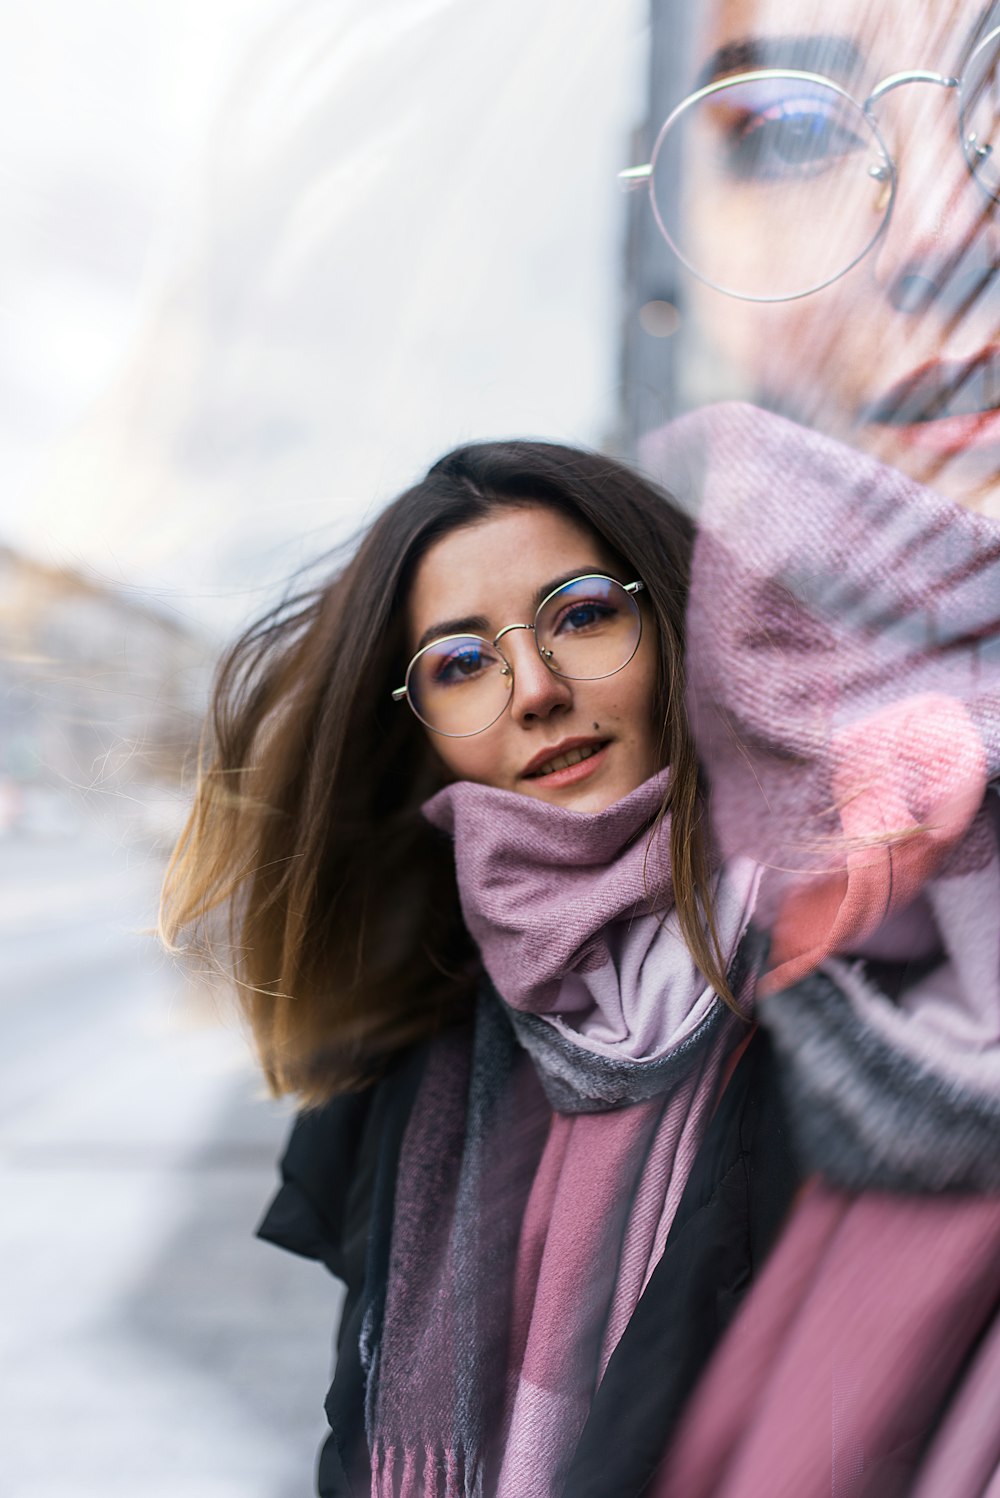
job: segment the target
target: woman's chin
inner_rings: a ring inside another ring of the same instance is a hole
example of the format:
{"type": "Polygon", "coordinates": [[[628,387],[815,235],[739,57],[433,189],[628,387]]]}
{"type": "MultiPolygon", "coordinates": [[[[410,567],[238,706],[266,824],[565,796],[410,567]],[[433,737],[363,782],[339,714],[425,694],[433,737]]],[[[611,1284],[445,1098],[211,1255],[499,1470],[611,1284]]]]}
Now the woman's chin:
{"type": "Polygon", "coordinates": [[[554,792],[542,793],[528,792],[536,799],[573,811],[583,813],[601,812],[628,792],[603,791],[595,787],[573,793],[567,792],[560,793],[554,792]]]}

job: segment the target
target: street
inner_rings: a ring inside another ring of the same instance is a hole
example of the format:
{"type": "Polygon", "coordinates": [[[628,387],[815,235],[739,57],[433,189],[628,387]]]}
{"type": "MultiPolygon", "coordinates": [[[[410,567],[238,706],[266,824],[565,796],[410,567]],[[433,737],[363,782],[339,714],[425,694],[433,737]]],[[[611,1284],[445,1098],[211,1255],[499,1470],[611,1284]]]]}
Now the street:
{"type": "Polygon", "coordinates": [[[96,826],[85,826],[78,838],[0,840],[0,1001],[5,1037],[0,1057],[0,1254],[3,1266],[4,1455],[0,1498],[307,1498],[325,1423],[323,1409],[340,1290],[324,1269],[257,1241],[252,1232],[272,1192],[291,1109],[266,1100],[233,1015],[220,1024],[194,986],[150,937],[161,865],[141,848],[118,846],[96,826]]]}

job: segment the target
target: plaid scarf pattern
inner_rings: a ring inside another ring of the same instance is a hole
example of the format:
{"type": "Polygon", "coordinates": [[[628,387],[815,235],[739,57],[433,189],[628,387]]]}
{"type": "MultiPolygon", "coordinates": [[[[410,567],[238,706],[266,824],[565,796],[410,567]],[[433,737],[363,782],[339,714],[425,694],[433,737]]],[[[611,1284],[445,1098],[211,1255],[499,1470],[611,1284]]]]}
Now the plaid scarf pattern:
{"type": "MultiPolygon", "coordinates": [[[[369,1347],[368,1418],[373,1498],[544,1498],[559,1492],[603,1371],[660,1255],[730,1055],[748,1029],[703,983],[676,928],[662,830],[650,846],[648,833],[666,787],[659,775],[606,812],[584,816],[489,788],[460,783],[429,802],[426,815],[454,838],[462,906],[492,982],[468,1031],[443,1037],[433,1051],[403,1144],[383,1324],[369,1347]]],[[[749,1005],[755,946],[747,934],[756,888],[755,870],[744,864],[718,872],[717,905],[739,995],[749,1005]]]]}

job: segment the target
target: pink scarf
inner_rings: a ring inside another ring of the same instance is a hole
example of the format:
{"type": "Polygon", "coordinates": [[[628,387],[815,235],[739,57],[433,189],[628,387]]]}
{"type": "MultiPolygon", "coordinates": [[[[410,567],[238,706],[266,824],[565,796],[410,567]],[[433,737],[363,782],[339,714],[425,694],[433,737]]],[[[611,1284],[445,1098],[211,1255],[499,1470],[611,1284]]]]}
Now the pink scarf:
{"type": "MultiPolygon", "coordinates": [[[[647,831],[667,789],[668,771],[662,773],[597,815],[574,813],[531,798],[468,783],[450,786],[424,808],[429,821],[453,834],[462,911],[496,989],[514,1012],[515,1030],[535,1060],[556,1112],[527,1206],[516,1271],[508,1430],[498,1498],[558,1491],[558,1478],[575,1445],[597,1384],[660,1255],[717,1092],[722,1065],[739,1032],[689,956],[672,901],[665,826],[650,838],[647,831]],[[601,1279],[600,1267],[618,1264],[611,1289],[589,1299],[580,1288],[601,1279]],[[599,1345],[595,1376],[573,1388],[566,1366],[591,1366],[599,1345]]],[[[718,877],[714,893],[721,939],[732,956],[747,928],[756,889],[756,871],[744,860],[718,877]]]]}
{"type": "Polygon", "coordinates": [[[996,1325],[972,1365],[971,1376],[923,1461],[921,1453],[957,1378],[995,1317],[1000,1291],[1000,1200],[996,1197],[895,1197],[873,1193],[854,1198],[818,1186],[803,1200],[696,1393],[650,1498],[891,1498],[916,1492],[920,1498],[983,1498],[1000,1486],[1000,1418],[995,1381],[1000,1365],[996,1325]]]}
{"type": "MultiPolygon", "coordinates": [[[[581,815],[515,794],[466,783],[450,786],[424,808],[430,821],[453,836],[462,909],[503,1005],[480,1014],[472,1061],[446,1075],[435,1066],[417,1102],[404,1146],[379,1369],[372,1383],[373,1496],[496,1493],[501,1498],[541,1498],[558,1493],[601,1377],[659,1257],[718,1091],[726,1060],[747,1029],[708,988],[688,954],[673,907],[665,825],[649,836],[667,784],[664,772],[601,814],[581,815]],[[506,1224],[515,1190],[498,1184],[510,1164],[481,1111],[485,1094],[502,1099],[518,1073],[516,1060],[489,1080],[501,1048],[497,1022],[527,1050],[552,1110],[533,1136],[538,1148],[520,1203],[517,1242],[479,1257],[466,1249],[472,1219],[495,1245],[492,1201],[503,1194],[506,1224]],[[502,1386],[494,1397],[477,1327],[484,1296],[508,1306],[502,1386]],[[432,1169],[441,1176],[433,1209],[438,1237],[430,1248],[427,1179],[432,1169]],[[428,1395],[443,1367],[460,1369],[453,1394],[428,1395]],[[465,1300],[473,1308],[463,1325],[455,1307],[465,1300]],[[444,1116],[454,1118],[447,1141],[440,1135],[444,1116]],[[402,1384],[389,1365],[408,1369],[402,1384]]],[[[746,933],[756,891],[756,870],[739,860],[717,875],[715,896],[721,940],[733,960],[746,933]]],[[[745,1004],[752,986],[752,964],[732,962],[730,973],[745,1004]]]]}
{"type": "MultiPolygon", "coordinates": [[[[601,1111],[617,1103],[662,1094],[664,1069],[720,1017],[720,1004],[687,950],[674,904],[669,863],[669,821],[651,830],[670,781],[666,769],[602,812],[582,814],[507,791],[460,781],[425,804],[426,819],[453,837],[462,913],[497,991],[518,1016],[537,1018],[517,1025],[520,1036],[558,1092],[558,1056],[568,1057],[566,1112],[601,1111]],[[629,1079],[615,1091],[614,1075],[629,1079]]],[[[713,896],[722,944],[732,957],[747,926],[756,893],[757,871],[747,860],[735,860],[715,877],[713,896]]]]}

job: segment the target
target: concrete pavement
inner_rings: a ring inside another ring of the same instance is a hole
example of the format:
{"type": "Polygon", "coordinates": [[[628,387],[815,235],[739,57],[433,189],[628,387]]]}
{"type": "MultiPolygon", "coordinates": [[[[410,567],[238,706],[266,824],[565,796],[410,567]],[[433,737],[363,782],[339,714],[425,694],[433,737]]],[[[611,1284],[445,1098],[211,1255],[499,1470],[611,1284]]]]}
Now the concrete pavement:
{"type": "Polygon", "coordinates": [[[264,1099],[237,1027],[208,1025],[184,980],[141,929],[152,921],[160,864],[148,854],[118,847],[94,827],[72,841],[0,841],[0,1192],[2,1439],[1,1498],[309,1498],[320,1440],[340,1291],[323,1269],[254,1240],[252,1231],[275,1185],[275,1163],[290,1120],[288,1110],[264,1099]]]}

